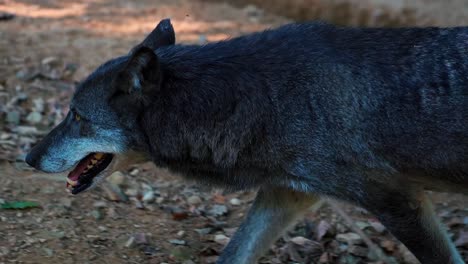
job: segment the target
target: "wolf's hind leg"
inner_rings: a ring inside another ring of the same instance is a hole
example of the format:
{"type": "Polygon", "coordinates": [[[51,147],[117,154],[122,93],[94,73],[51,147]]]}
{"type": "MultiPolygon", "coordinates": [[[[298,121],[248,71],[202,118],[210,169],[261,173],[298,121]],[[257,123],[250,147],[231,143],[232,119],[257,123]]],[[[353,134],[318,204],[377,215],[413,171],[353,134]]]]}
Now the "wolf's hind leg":
{"type": "Polygon", "coordinates": [[[264,187],[259,191],[255,200],[246,218],[237,231],[230,242],[224,250],[217,263],[220,264],[255,264],[257,260],[282,233],[285,229],[297,219],[306,209],[310,207],[319,200],[318,196],[275,187],[264,187]]]}
{"type": "Polygon", "coordinates": [[[369,199],[365,202],[364,207],[376,215],[380,220],[390,231],[393,235],[406,245],[406,246],[419,260],[422,264],[463,264],[464,262],[434,213],[431,203],[424,191],[385,190],[384,186],[382,190],[373,190],[377,193],[368,194],[369,199]]]}

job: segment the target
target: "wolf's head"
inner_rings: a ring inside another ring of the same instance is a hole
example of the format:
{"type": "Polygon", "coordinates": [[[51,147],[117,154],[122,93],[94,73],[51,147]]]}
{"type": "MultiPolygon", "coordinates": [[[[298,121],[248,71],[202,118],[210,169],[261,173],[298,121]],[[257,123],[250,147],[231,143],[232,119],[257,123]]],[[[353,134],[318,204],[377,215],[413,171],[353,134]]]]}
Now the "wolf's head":
{"type": "Polygon", "coordinates": [[[149,104],[148,100],[157,89],[161,82],[161,72],[159,62],[155,50],[161,47],[175,44],[175,34],[169,18],[161,21],[151,33],[127,55],[110,60],[98,68],[83,82],[78,86],[72,99],[69,112],[66,118],[29,152],[25,160],[30,166],[45,172],[61,172],[74,168],[68,175],[67,186],[74,195],[94,185],[106,176],[105,170],[112,162],[115,154],[127,154],[132,151],[145,152],[144,146],[145,136],[139,131],[139,116],[143,108],[149,104]]]}

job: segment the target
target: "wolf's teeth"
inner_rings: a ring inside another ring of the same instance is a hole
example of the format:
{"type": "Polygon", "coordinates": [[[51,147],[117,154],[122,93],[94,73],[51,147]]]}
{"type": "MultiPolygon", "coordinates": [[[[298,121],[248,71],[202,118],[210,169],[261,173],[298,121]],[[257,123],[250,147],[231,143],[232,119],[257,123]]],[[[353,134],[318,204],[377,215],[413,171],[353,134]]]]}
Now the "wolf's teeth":
{"type": "Polygon", "coordinates": [[[92,159],[91,162],[94,166],[98,161],[99,160],[92,159]]]}
{"type": "Polygon", "coordinates": [[[95,156],[94,157],[99,160],[100,159],[105,155],[102,153],[97,153],[93,155],[95,156]]]}
{"type": "Polygon", "coordinates": [[[67,177],[67,182],[70,186],[74,186],[73,187],[77,185],[79,183],[76,181],[74,181],[68,178],[67,177]]]}
{"type": "Polygon", "coordinates": [[[93,166],[94,165],[91,164],[87,165],[87,169],[91,169],[93,166]]]}

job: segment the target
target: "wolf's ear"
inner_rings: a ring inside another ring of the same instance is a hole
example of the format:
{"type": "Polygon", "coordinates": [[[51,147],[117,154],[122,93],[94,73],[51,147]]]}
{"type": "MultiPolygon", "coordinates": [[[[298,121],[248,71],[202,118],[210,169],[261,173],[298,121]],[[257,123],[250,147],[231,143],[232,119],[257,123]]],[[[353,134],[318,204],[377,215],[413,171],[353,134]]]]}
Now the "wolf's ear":
{"type": "Polygon", "coordinates": [[[174,29],[171,23],[170,19],[162,19],[156,27],[143,41],[139,46],[145,46],[155,50],[160,47],[167,46],[175,44],[175,34],[174,29]]]}
{"type": "Polygon", "coordinates": [[[161,80],[161,71],[158,58],[154,51],[148,47],[142,46],[133,50],[127,63],[118,75],[115,81],[120,91],[126,94],[134,94],[145,95],[155,90],[159,87],[161,80]]]}

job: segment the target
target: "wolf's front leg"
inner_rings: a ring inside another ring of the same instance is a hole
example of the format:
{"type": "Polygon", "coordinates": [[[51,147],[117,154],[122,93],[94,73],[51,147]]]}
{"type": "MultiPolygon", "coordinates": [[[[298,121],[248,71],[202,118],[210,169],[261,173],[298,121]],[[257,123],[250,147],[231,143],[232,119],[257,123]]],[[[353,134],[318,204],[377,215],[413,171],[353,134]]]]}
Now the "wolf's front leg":
{"type": "Polygon", "coordinates": [[[319,200],[317,196],[285,189],[273,187],[263,187],[258,193],[256,198],[246,218],[237,231],[230,242],[224,250],[217,263],[220,264],[250,264],[255,263],[270,246],[282,233],[286,228],[295,221],[299,215],[319,200]]]}

